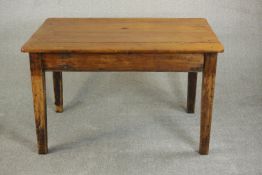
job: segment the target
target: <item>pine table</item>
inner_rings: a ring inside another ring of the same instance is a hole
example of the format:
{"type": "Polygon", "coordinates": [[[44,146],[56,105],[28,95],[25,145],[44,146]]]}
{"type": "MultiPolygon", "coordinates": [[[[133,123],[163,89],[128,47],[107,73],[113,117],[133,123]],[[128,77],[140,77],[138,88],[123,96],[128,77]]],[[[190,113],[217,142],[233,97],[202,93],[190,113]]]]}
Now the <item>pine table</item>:
{"type": "Polygon", "coordinates": [[[62,75],[63,71],[90,71],[94,72],[105,71],[114,71],[121,72],[125,71],[148,72],[188,72],[188,81],[187,112],[194,113],[197,77],[197,72],[202,72],[201,111],[200,137],[199,154],[208,154],[209,148],[215,80],[216,70],[217,54],[224,51],[222,44],[219,41],[209,25],[206,19],[200,18],[48,18],[32,36],[22,47],[22,52],[29,52],[34,108],[35,120],[38,150],[39,155],[48,153],[46,98],[45,81],[45,71],[53,71],[53,78],[56,112],[63,112],[63,98],[62,75]]]}

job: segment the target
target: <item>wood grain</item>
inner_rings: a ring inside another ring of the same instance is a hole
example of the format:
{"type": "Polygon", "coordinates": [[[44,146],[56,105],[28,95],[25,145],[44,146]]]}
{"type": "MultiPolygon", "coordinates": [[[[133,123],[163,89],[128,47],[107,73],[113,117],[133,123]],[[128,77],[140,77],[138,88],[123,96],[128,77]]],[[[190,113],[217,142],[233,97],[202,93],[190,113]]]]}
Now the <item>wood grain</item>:
{"type": "Polygon", "coordinates": [[[201,117],[199,154],[208,154],[209,148],[215,80],[217,56],[217,52],[223,52],[224,48],[217,38],[206,20],[201,18],[48,18],[42,25],[22,47],[22,52],[30,52],[30,63],[36,128],[38,148],[39,154],[45,154],[48,152],[47,131],[46,103],[45,86],[45,71],[53,71],[53,77],[56,111],[63,112],[63,98],[62,71],[119,71],[162,72],[188,72],[188,86],[187,109],[189,113],[193,113],[195,106],[197,75],[197,71],[203,71],[201,99],[201,117]]]}
{"type": "Polygon", "coordinates": [[[210,134],[211,128],[212,115],[213,101],[214,96],[215,80],[216,72],[217,54],[205,54],[203,73],[201,101],[201,114],[200,135],[200,140],[199,153],[205,155],[207,155],[209,151],[210,134]]]}
{"type": "Polygon", "coordinates": [[[203,61],[204,59],[203,54],[43,54],[43,66],[45,70],[58,71],[146,71],[150,72],[151,71],[162,72],[175,71],[179,72],[184,71],[201,71],[203,66],[203,61]]]}
{"type": "Polygon", "coordinates": [[[31,71],[32,89],[34,105],[35,123],[36,127],[36,131],[38,148],[38,153],[41,154],[45,154],[48,152],[47,127],[46,104],[46,100],[45,79],[45,74],[42,67],[42,63],[40,54],[30,54],[30,67],[31,71]]]}
{"type": "Polygon", "coordinates": [[[193,53],[216,52],[223,52],[223,47],[205,19],[197,18],[147,18],[120,18],[118,19],[106,18],[49,18],[44,23],[22,48],[22,52],[47,53],[122,53],[193,53]]]}

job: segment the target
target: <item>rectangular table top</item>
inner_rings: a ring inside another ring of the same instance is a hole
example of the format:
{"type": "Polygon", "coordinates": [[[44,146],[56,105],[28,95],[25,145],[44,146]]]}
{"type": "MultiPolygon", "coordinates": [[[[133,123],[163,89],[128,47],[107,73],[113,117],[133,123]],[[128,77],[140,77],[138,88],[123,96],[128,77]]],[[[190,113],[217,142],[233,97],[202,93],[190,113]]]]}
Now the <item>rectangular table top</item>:
{"type": "Polygon", "coordinates": [[[24,45],[22,48],[22,52],[39,53],[123,53],[199,53],[222,52],[224,49],[209,25],[206,19],[200,18],[48,18],[24,45]]]}

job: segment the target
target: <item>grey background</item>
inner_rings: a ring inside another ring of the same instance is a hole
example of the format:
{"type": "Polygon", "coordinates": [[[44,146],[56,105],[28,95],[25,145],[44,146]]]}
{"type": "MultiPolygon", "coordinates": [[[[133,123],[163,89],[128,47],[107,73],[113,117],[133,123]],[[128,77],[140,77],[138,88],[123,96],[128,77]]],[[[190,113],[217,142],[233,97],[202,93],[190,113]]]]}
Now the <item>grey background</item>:
{"type": "Polygon", "coordinates": [[[185,1],[181,0],[80,0],[76,1],[56,0],[0,0],[0,153],[0,174],[35,174],[151,174],[262,174],[262,134],[262,75],[262,4],[261,0],[189,0],[185,1]],[[36,153],[35,141],[36,143],[28,55],[20,53],[21,46],[47,17],[203,17],[208,19],[211,25],[225,47],[225,53],[219,55],[214,113],[210,151],[209,156],[199,156],[197,152],[199,136],[199,111],[201,74],[199,74],[196,114],[185,114],[187,73],[64,73],[64,113],[58,115],[54,111],[51,73],[47,73],[47,107],[48,113],[49,155],[41,156],[36,153]]]}

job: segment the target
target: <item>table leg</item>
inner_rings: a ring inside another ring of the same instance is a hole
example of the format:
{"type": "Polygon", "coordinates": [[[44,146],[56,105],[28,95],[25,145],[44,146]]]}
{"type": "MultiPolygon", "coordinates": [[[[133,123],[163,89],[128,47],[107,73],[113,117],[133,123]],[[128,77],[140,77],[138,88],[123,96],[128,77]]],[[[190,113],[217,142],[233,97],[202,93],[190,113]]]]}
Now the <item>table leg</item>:
{"type": "Polygon", "coordinates": [[[56,112],[63,112],[63,93],[62,76],[62,72],[53,72],[53,80],[54,92],[55,100],[56,112]]]}
{"type": "Polygon", "coordinates": [[[196,92],[197,78],[197,72],[189,72],[188,75],[188,84],[187,101],[187,112],[190,113],[194,113],[195,107],[196,92]]]}
{"type": "Polygon", "coordinates": [[[30,67],[31,71],[32,89],[34,105],[35,123],[36,127],[36,131],[38,148],[38,153],[41,154],[46,154],[48,151],[47,130],[47,123],[46,108],[45,77],[45,73],[42,67],[41,55],[39,54],[30,54],[30,67]]]}
{"type": "Polygon", "coordinates": [[[217,59],[217,54],[215,53],[211,53],[209,54],[205,54],[202,83],[201,106],[201,114],[200,135],[200,140],[199,153],[203,155],[207,155],[209,151],[210,133],[211,130],[212,112],[213,101],[215,84],[216,67],[217,59]]]}

